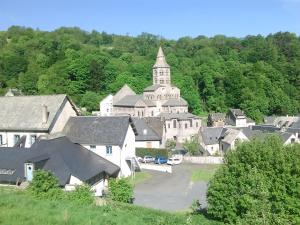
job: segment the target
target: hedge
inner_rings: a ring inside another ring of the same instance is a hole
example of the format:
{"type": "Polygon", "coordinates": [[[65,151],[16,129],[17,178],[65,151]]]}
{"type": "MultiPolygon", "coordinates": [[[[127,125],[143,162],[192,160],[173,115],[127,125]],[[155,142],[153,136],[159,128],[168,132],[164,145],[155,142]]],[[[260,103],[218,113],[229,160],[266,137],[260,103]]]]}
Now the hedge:
{"type": "Polygon", "coordinates": [[[162,156],[168,158],[170,154],[169,155],[169,150],[160,148],[136,148],[136,156],[141,157],[145,157],[143,156],[147,155],[155,157],[158,156],[162,156]]]}

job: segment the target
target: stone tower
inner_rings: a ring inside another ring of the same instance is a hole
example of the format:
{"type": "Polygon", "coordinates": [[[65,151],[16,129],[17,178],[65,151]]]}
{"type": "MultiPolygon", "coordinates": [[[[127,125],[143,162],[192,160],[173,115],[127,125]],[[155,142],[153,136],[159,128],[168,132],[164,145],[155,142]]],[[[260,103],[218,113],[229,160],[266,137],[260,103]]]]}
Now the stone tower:
{"type": "Polygon", "coordinates": [[[153,66],[153,83],[154,85],[158,85],[169,86],[171,82],[170,75],[170,67],[166,61],[164,54],[161,47],[159,47],[159,48],[155,64],[153,66]]]}

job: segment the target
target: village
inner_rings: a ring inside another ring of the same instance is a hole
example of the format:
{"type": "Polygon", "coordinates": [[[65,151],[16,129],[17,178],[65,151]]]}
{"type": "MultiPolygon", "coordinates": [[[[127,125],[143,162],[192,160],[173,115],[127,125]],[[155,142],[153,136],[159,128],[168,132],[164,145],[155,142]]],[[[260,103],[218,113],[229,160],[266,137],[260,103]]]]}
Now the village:
{"type": "MultiPolygon", "coordinates": [[[[155,171],[153,177],[161,177],[157,173],[170,175],[160,178],[162,186],[167,179],[172,179],[172,172],[178,173],[180,167],[189,167],[193,169],[208,164],[222,164],[223,156],[229,151],[233,151],[240,143],[250,141],[257,138],[262,139],[269,135],[275,135],[281,138],[284,145],[291,145],[295,143],[300,143],[300,116],[275,116],[265,117],[263,124],[257,124],[252,120],[240,109],[231,109],[226,113],[210,112],[206,118],[191,114],[186,100],[181,97],[180,89],[171,84],[171,70],[163,51],[160,46],[152,69],[153,84],[145,88],[142,94],[137,94],[126,84],[116,93],[112,93],[99,102],[99,110],[90,115],[83,115],[82,109],[78,108],[66,94],[29,96],[16,89],[9,89],[5,96],[0,98],[0,183],[19,186],[25,186],[32,181],[36,170],[41,169],[51,171],[58,180],[61,187],[67,191],[73,191],[77,185],[89,184],[95,196],[100,197],[106,194],[109,178],[116,178],[133,177],[139,172],[145,170],[155,171]],[[168,149],[168,155],[152,155],[151,151],[158,152],[162,149],[168,149]],[[196,149],[191,150],[186,143],[196,143],[196,149]],[[144,149],[144,155],[137,153],[144,149]]],[[[142,205],[162,209],[172,209],[172,204],[162,203],[163,207],[144,201],[145,192],[138,190],[136,194],[136,200],[142,205]]],[[[200,197],[205,206],[205,199],[206,183],[200,197]]],[[[186,182],[182,179],[177,182],[186,182]]],[[[192,199],[186,204],[191,204],[192,199]]],[[[154,183],[159,187],[160,183],[154,183]]]]}

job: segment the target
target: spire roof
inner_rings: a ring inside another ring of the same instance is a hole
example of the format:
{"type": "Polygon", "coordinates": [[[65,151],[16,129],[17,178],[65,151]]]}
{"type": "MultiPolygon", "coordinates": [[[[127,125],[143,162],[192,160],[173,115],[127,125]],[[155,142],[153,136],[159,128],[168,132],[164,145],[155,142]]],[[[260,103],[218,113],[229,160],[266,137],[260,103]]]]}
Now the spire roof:
{"type": "Polygon", "coordinates": [[[160,46],[158,52],[157,56],[156,61],[153,67],[170,67],[166,61],[165,56],[161,47],[160,46]]]}

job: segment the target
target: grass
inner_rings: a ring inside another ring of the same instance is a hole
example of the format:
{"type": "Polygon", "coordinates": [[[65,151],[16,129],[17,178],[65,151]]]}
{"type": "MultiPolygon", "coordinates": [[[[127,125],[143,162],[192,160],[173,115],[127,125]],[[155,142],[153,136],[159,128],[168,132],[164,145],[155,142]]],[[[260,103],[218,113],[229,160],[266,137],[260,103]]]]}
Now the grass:
{"type": "Polygon", "coordinates": [[[58,225],[65,225],[69,224],[76,225],[88,224],[111,225],[128,224],[133,225],[162,224],[166,225],[171,224],[173,225],[196,224],[208,225],[213,224],[220,224],[218,223],[207,219],[202,215],[194,215],[182,213],[170,213],[136,206],[127,204],[114,203],[103,206],[79,206],[66,201],[61,201],[41,200],[35,199],[27,194],[23,191],[0,187],[0,224],[7,225],[16,225],[20,224],[25,225],[33,225],[38,224],[49,225],[53,224],[58,225]]]}
{"type": "Polygon", "coordinates": [[[193,182],[202,181],[208,182],[213,176],[216,171],[219,167],[221,165],[206,165],[199,169],[197,169],[192,171],[191,179],[193,182]]]}
{"type": "Polygon", "coordinates": [[[151,178],[151,174],[145,171],[140,171],[142,172],[137,172],[136,171],[135,176],[133,180],[132,177],[129,177],[128,179],[130,183],[134,186],[151,178]]]}

